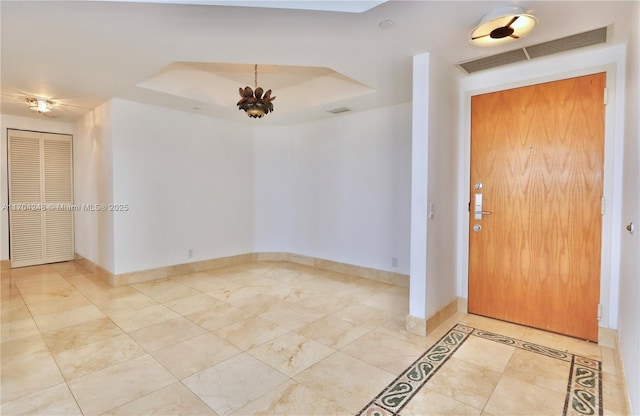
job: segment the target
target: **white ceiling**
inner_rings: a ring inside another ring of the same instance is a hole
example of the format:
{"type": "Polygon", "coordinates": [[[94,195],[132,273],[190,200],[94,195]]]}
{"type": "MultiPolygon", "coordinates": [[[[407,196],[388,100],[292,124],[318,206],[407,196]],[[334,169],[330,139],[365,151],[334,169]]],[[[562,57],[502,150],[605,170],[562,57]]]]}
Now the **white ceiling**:
{"type": "MultiPolygon", "coordinates": [[[[638,16],[631,15],[631,1],[397,1],[391,0],[363,12],[348,12],[249,7],[259,2],[232,2],[243,7],[212,5],[210,1],[165,0],[157,1],[4,1],[0,2],[1,33],[1,111],[5,114],[44,117],[27,109],[26,97],[46,97],[55,102],[54,116],[61,121],[74,121],[102,103],[114,97],[247,123],[284,124],[335,116],[326,111],[339,107],[347,107],[357,111],[411,101],[412,55],[428,51],[450,66],[457,76],[466,76],[454,64],[610,25],[609,44],[625,43],[631,23],[638,24],[638,16]],[[467,36],[486,12],[508,4],[516,4],[538,17],[538,26],[532,34],[516,43],[488,49],[470,45],[467,36]],[[252,64],[259,65],[259,86],[273,89],[275,111],[261,119],[250,119],[236,107],[238,87],[253,84],[252,64]],[[325,87],[301,87],[300,74],[316,73],[317,77],[327,76],[323,69],[363,90],[355,94],[339,93],[340,87],[336,84],[336,95],[329,96],[325,87]],[[225,84],[234,85],[228,102],[212,96],[177,94],[182,90],[219,90],[225,84]],[[179,76],[162,88],[149,88],[150,83],[180,65],[192,71],[189,76],[179,76]],[[208,84],[206,75],[222,76],[216,70],[226,71],[225,82],[208,84]],[[381,29],[378,24],[387,18],[397,23],[389,29],[381,29]],[[286,104],[294,96],[303,99],[304,106],[286,104]],[[290,81],[283,66],[292,66],[290,81]]],[[[328,7],[365,4],[369,7],[379,2],[324,2],[328,7]]],[[[270,2],[272,6],[284,7],[288,3],[305,4],[304,0],[270,2]]]]}
{"type": "Polygon", "coordinates": [[[205,0],[96,0],[99,1],[112,1],[131,2],[154,3],[186,4],[199,5],[211,5],[226,6],[249,7],[278,8],[288,9],[345,12],[357,13],[366,11],[383,3],[387,0],[304,0],[205,0]]]}

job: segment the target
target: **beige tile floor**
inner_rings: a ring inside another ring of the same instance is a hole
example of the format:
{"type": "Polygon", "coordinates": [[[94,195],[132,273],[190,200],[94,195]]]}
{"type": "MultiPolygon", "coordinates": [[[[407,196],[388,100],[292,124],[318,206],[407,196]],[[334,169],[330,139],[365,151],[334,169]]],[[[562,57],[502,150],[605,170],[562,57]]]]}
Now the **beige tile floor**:
{"type": "MultiPolygon", "coordinates": [[[[458,313],[424,338],[405,333],[404,322],[408,307],[408,289],[289,263],[263,262],[225,268],[121,287],[110,287],[73,262],[2,271],[1,415],[353,415],[359,412],[405,369],[457,323],[602,361],[604,415],[626,414],[622,382],[612,349],[528,328],[475,316],[458,313]]],[[[567,389],[568,363],[479,338],[469,338],[402,410],[400,415],[561,415],[567,389]]]]}

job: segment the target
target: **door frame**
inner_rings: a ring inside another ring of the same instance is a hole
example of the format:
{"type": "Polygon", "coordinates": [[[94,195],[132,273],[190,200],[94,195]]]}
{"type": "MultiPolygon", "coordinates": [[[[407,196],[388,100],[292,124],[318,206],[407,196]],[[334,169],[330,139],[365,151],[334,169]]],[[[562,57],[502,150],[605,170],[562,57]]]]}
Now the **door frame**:
{"type": "Polygon", "coordinates": [[[526,63],[531,69],[530,74],[537,73],[541,76],[525,78],[521,70],[509,68],[484,74],[466,82],[462,80],[460,84],[460,140],[458,172],[459,176],[458,199],[460,208],[458,220],[458,295],[464,299],[468,300],[469,244],[469,217],[467,205],[469,197],[470,177],[471,96],[602,72],[606,72],[607,102],[605,110],[604,179],[603,188],[605,200],[605,212],[602,223],[600,290],[601,315],[598,327],[617,329],[618,315],[620,242],[622,183],[622,154],[624,118],[624,49],[622,54],[617,54],[612,58],[606,55],[604,61],[611,63],[595,66],[589,66],[584,63],[595,61],[587,55],[584,61],[570,55],[555,59],[554,66],[547,61],[536,67],[537,62],[526,63]],[[567,68],[562,72],[552,72],[553,68],[567,68]]]}

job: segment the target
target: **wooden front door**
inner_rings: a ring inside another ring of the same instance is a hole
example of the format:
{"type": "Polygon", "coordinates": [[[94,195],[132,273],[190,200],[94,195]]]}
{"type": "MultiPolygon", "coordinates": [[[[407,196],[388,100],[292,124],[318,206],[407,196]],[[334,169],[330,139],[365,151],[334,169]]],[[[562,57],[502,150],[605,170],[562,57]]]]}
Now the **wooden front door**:
{"type": "Polygon", "coordinates": [[[606,78],[604,73],[586,76],[480,95],[472,97],[469,277],[469,312],[594,341],[598,338],[598,310],[600,285],[604,133],[604,93],[606,78]],[[477,195],[481,195],[482,208],[476,208],[477,195]]]}

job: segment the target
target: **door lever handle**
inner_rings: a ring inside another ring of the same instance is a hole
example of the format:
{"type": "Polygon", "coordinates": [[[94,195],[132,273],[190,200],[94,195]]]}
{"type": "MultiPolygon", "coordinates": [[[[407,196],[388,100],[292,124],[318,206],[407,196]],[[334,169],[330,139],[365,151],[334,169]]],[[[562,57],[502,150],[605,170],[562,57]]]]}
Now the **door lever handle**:
{"type": "Polygon", "coordinates": [[[475,194],[474,209],[474,219],[477,220],[482,220],[482,216],[485,215],[489,215],[492,213],[489,211],[483,211],[482,208],[482,204],[483,196],[480,192],[475,194]]]}

